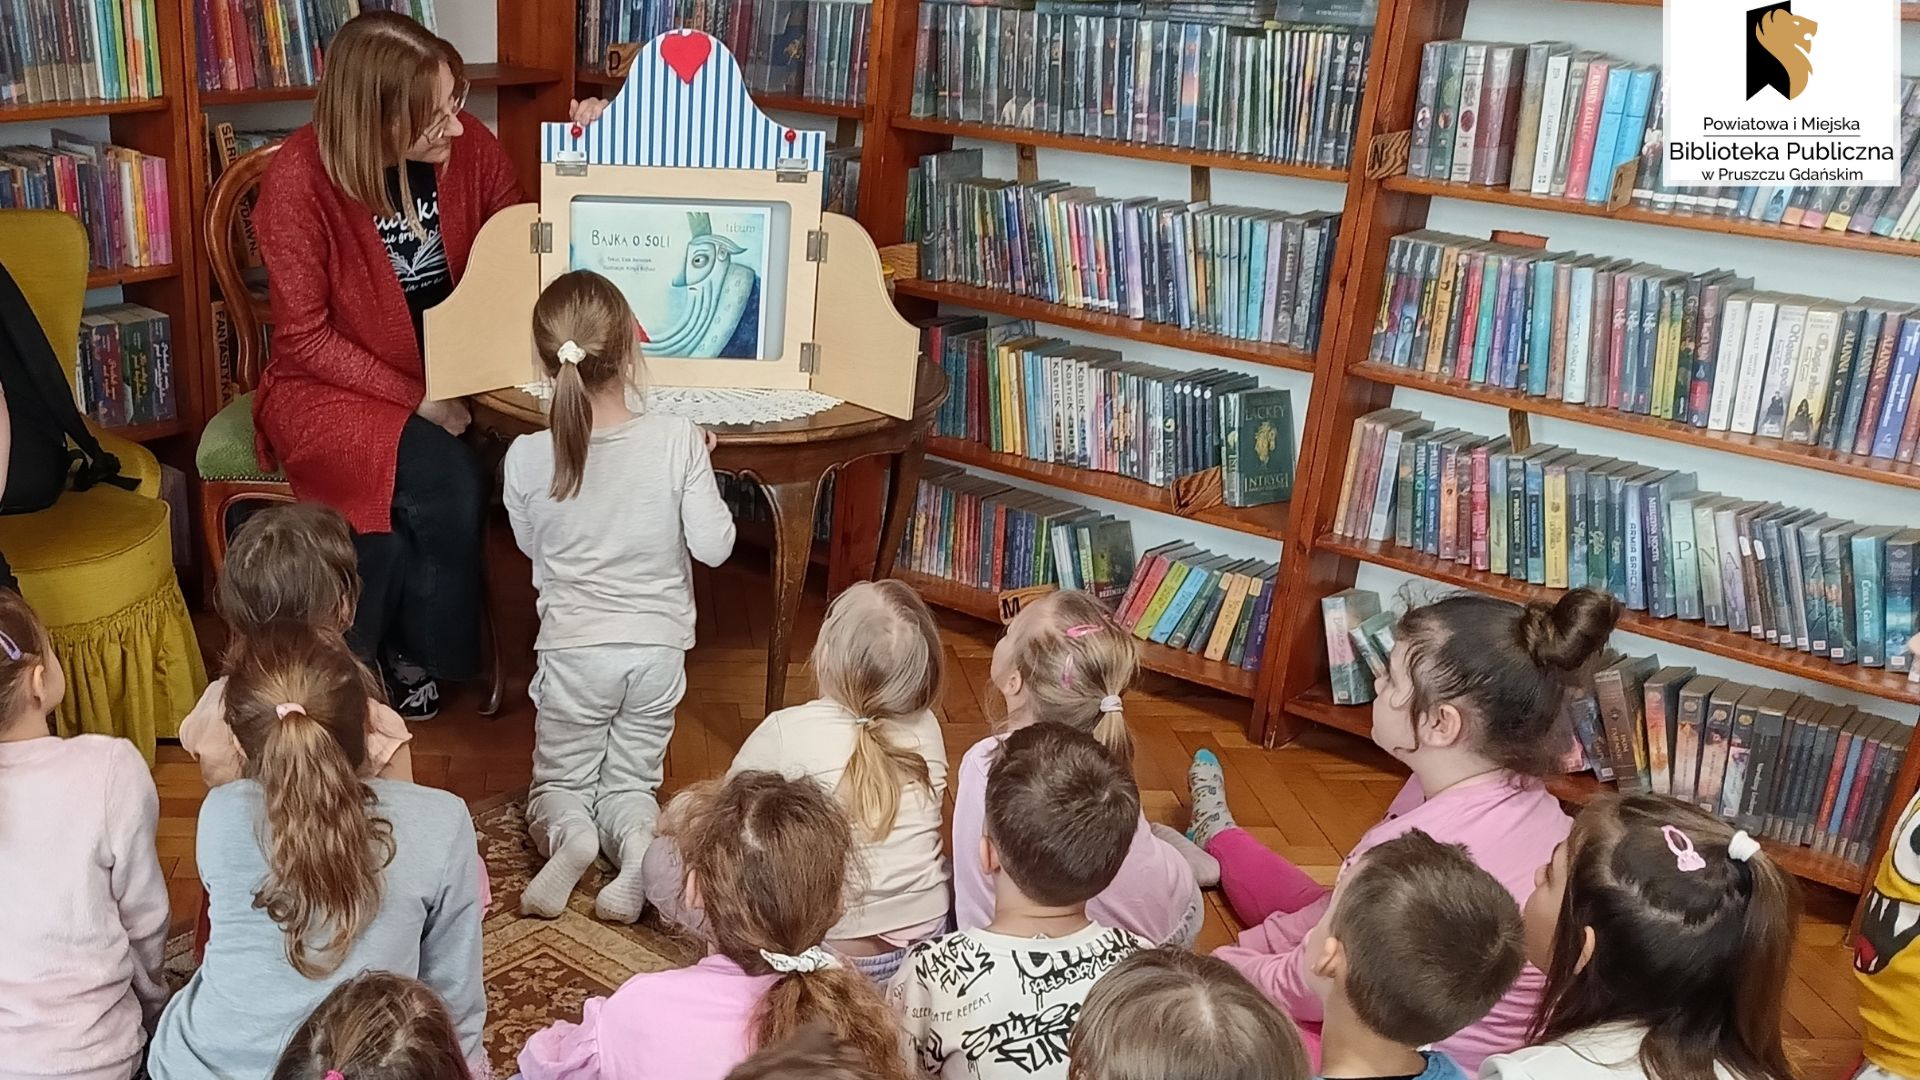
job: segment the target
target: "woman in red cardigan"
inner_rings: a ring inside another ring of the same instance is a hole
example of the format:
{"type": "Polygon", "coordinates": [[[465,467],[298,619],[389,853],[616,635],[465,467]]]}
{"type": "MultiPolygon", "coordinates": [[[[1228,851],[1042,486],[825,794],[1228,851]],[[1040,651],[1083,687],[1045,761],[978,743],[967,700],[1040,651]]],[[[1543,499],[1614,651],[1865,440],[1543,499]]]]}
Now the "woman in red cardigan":
{"type": "MultiPolygon", "coordinates": [[[[311,123],[290,136],[265,175],[254,217],[268,273],[274,325],[271,361],[263,373],[253,409],[264,455],[279,461],[297,495],[342,510],[354,528],[363,589],[350,639],[360,656],[383,671],[396,708],[407,717],[422,720],[437,712],[438,679],[465,680],[479,674],[484,487],[476,459],[459,438],[470,420],[464,403],[424,401],[421,313],[447,297],[463,274],[474,237],[489,216],[524,199],[498,139],[463,109],[467,91],[460,58],[451,45],[404,16],[374,11],[349,20],[330,44],[311,123]]],[[[591,123],[605,103],[576,102],[573,121],[591,123]]]]}

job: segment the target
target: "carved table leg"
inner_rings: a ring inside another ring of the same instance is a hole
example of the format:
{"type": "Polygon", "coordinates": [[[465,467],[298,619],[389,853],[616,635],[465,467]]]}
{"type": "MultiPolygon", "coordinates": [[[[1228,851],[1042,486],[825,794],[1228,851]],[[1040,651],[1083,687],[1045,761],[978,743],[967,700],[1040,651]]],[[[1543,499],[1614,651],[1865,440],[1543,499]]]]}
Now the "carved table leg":
{"type": "Polygon", "coordinates": [[[916,439],[901,452],[890,457],[889,490],[885,520],[875,564],[874,580],[891,577],[907,524],[915,506],[918,484],[924,457],[924,441],[916,439]]]}
{"type": "Polygon", "coordinates": [[[766,712],[783,708],[792,631],[810,562],[816,502],[823,478],[817,476],[812,479],[763,484],[773,515],[773,548],[770,559],[775,589],[773,618],[769,636],[766,685],[766,712]]]}

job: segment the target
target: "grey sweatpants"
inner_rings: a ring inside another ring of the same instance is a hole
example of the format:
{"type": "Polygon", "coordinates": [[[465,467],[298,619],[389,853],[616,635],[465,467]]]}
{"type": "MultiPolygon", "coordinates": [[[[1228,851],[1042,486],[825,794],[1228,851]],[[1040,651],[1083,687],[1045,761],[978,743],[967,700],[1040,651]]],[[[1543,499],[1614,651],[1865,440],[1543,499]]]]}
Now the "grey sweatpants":
{"type": "Polygon", "coordinates": [[[536,707],[535,750],[528,813],[529,830],[539,851],[549,853],[554,837],[579,826],[596,828],[602,851],[618,864],[622,842],[643,832],[649,840],[658,814],[657,793],[663,777],[665,755],[673,729],[675,709],[685,691],[684,650],[667,646],[618,644],[541,651],[529,693],[536,707]]]}

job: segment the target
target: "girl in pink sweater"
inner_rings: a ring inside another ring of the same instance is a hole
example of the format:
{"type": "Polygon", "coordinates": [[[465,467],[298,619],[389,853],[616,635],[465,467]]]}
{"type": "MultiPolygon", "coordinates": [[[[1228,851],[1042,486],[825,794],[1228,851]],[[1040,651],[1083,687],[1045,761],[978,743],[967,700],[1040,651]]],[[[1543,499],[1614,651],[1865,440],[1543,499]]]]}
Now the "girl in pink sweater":
{"type": "MultiPolygon", "coordinates": [[[[1376,681],[1372,728],[1373,742],[1408,766],[1413,775],[1380,822],[1365,833],[1348,855],[1342,871],[1367,849],[1417,828],[1443,843],[1459,843],[1523,905],[1534,888],[1534,873],[1568,834],[1571,820],[1537,778],[1553,772],[1570,742],[1561,709],[1570,678],[1600,653],[1618,617],[1619,601],[1591,589],[1577,589],[1552,604],[1517,605],[1481,595],[1460,594],[1411,611],[1400,619],[1387,673],[1376,681]]],[[[1214,954],[1238,969],[1301,1023],[1315,1054],[1322,1002],[1308,982],[1309,943],[1328,907],[1329,890],[1235,825],[1227,807],[1221,765],[1213,753],[1200,751],[1190,771],[1194,821],[1189,836],[1220,863],[1221,886],[1238,919],[1252,928],[1214,954]]],[[[1436,1045],[1472,1074],[1486,1057],[1522,1046],[1544,977],[1526,966],[1510,991],[1483,1019],[1436,1045]]]]}
{"type": "MultiPolygon", "coordinates": [[[[1131,767],[1134,745],[1125,720],[1121,694],[1131,686],[1138,669],[1138,647],[1130,633],[1115,624],[1104,606],[1088,593],[1070,590],[1049,594],[1020,610],[994,648],[989,676],[1006,701],[1006,715],[1000,730],[967,750],[957,774],[951,848],[956,853],[977,851],[984,831],[986,781],[1006,733],[1039,721],[1056,721],[1091,734],[1125,766],[1131,767]]],[[[1122,867],[1110,886],[1087,904],[1088,916],[1103,925],[1128,930],[1157,945],[1192,946],[1203,919],[1203,897],[1189,861],[1141,817],[1122,867]]],[[[981,929],[994,920],[995,888],[976,857],[954,859],[955,918],[960,930],[981,929]]]]}
{"type": "Polygon", "coordinates": [[[167,998],[161,968],[170,907],[153,840],[159,801],[146,763],[129,741],[90,733],[64,739],[51,735],[47,718],[64,697],[64,675],[40,621],[14,591],[0,591],[0,861],[10,882],[0,898],[0,1080],[127,1080],[141,1064],[149,1027],[167,998]]]}
{"type": "Polygon", "coordinates": [[[579,1023],[559,1022],[533,1035],[517,1059],[523,1080],[720,1080],[756,1050],[772,1046],[810,1024],[822,1026],[857,1057],[870,1080],[908,1080],[898,1026],[871,982],[824,948],[823,941],[844,913],[854,837],[848,816],[836,800],[811,779],[788,779],[768,771],[750,771],[684,791],[675,804],[684,861],[682,896],[699,911],[712,952],[692,967],[635,975],[609,997],[588,999],[579,1023]]]}

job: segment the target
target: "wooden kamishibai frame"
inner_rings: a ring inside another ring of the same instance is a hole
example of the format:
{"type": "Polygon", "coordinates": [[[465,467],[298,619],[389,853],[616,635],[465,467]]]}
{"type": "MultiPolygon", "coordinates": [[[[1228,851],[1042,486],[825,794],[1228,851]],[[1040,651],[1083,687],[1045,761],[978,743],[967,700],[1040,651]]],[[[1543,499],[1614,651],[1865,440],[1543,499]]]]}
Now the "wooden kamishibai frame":
{"type": "Polygon", "coordinates": [[[477,236],[465,275],[451,297],[425,315],[427,392],[436,401],[520,385],[541,377],[531,343],[531,311],[541,289],[559,275],[581,267],[600,270],[623,286],[644,327],[648,380],[670,386],[812,390],[903,419],[913,408],[918,332],[897,314],[888,296],[877,249],[852,219],[821,211],[825,134],[784,127],[765,116],[752,102],[733,56],[719,40],[698,31],[671,31],[643,47],[605,113],[591,125],[542,125],[540,201],[513,206],[493,217],[477,236]]]}

